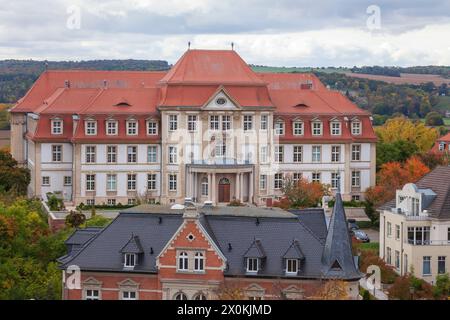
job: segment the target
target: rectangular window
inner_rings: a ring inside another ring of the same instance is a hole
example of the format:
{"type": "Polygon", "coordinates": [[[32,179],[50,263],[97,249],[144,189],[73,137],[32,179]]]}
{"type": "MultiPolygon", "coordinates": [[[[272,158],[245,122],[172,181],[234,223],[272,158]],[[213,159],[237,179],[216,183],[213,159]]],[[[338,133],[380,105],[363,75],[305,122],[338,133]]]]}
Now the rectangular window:
{"type": "Polygon", "coordinates": [[[340,162],[340,146],[332,146],[331,151],[331,162],[340,162]]]}
{"type": "Polygon", "coordinates": [[[341,135],[341,123],[339,122],[331,122],[331,135],[341,135]]]}
{"type": "Polygon", "coordinates": [[[429,245],[430,243],[430,227],[408,227],[408,243],[415,245],[429,245]]]}
{"type": "Polygon", "coordinates": [[[136,265],[136,256],[135,254],[127,253],[124,256],[124,266],[127,267],[135,267],[136,265]]]}
{"type": "Polygon", "coordinates": [[[293,124],[293,134],[296,135],[303,135],[304,129],[303,122],[299,121],[295,121],[293,124]]]}
{"type": "Polygon", "coordinates": [[[96,161],[96,147],[94,146],[86,146],[85,153],[86,159],[86,163],[95,163],[96,161]]]}
{"type": "Polygon", "coordinates": [[[129,198],[127,202],[128,205],[135,205],[136,203],[136,199],[134,198],[129,198]]]}
{"type": "Polygon", "coordinates": [[[58,135],[63,133],[63,124],[62,120],[52,120],[51,123],[51,128],[52,134],[58,135]]]}
{"type": "Polygon", "coordinates": [[[150,135],[157,135],[158,133],[157,122],[155,121],[148,121],[147,124],[147,134],[150,135]]]}
{"type": "Polygon", "coordinates": [[[127,149],[127,162],[130,163],[136,163],[137,161],[137,147],[135,146],[128,146],[127,149]]]}
{"type": "Polygon", "coordinates": [[[302,162],[302,146],[293,146],[293,162],[302,162]]]}
{"type": "Polygon", "coordinates": [[[52,145],[52,161],[55,162],[61,162],[62,160],[62,145],[52,145]]]}
{"type": "Polygon", "coordinates": [[[226,143],[224,142],[217,142],[216,146],[215,147],[215,157],[225,157],[226,155],[226,143]]]}
{"type": "Polygon", "coordinates": [[[322,135],[322,122],[314,121],[316,122],[312,122],[312,135],[316,136],[321,135],[322,135]]]}
{"type": "Polygon", "coordinates": [[[115,206],[116,204],[116,199],[112,198],[108,198],[110,199],[107,199],[107,205],[110,206],[115,206]]]}
{"type": "Polygon", "coordinates": [[[251,115],[244,115],[243,120],[243,125],[244,131],[249,131],[253,129],[253,116],[251,115]]]}
{"type": "Polygon", "coordinates": [[[95,199],[87,199],[86,202],[87,205],[90,206],[95,206],[95,199]]]}
{"type": "Polygon", "coordinates": [[[128,121],[126,122],[127,130],[127,135],[137,135],[138,133],[138,122],[136,121],[128,121]]]}
{"type": "Polygon", "coordinates": [[[157,161],[157,146],[148,146],[147,155],[147,161],[150,163],[156,163],[157,161]]]}
{"type": "Polygon", "coordinates": [[[391,248],[389,247],[385,248],[387,249],[386,256],[387,254],[387,258],[386,260],[387,264],[392,265],[392,255],[391,248]]]}
{"type": "Polygon", "coordinates": [[[267,186],[267,175],[260,175],[260,190],[266,190],[267,186]]]}
{"type": "Polygon", "coordinates": [[[117,147],[115,146],[107,146],[107,163],[116,163],[117,161],[117,147]]]}
{"type": "Polygon", "coordinates": [[[312,162],[321,162],[321,146],[312,146],[312,162]]]}
{"type": "Polygon", "coordinates": [[[261,119],[260,128],[262,130],[267,130],[268,126],[268,115],[261,115],[261,119]]]}
{"type": "Polygon", "coordinates": [[[208,180],[207,178],[203,178],[201,184],[201,195],[204,196],[208,196],[209,192],[209,187],[208,180]]]}
{"type": "Polygon", "coordinates": [[[447,230],[447,242],[450,243],[450,226],[447,230]]]}
{"type": "Polygon", "coordinates": [[[387,236],[390,237],[392,236],[392,224],[389,222],[387,222],[387,227],[386,225],[387,232],[387,236]]]}
{"type": "Polygon", "coordinates": [[[282,121],[276,121],[275,124],[275,134],[278,135],[284,135],[284,122],[282,121]]]}
{"type": "Polygon", "coordinates": [[[252,272],[250,273],[257,272],[258,272],[259,267],[258,258],[247,258],[247,272],[252,272]]]}
{"type": "Polygon", "coordinates": [[[147,189],[151,191],[155,191],[156,189],[156,174],[148,174],[147,177],[147,189]]]}
{"type": "Polygon", "coordinates": [[[99,300],[99,290],[95,290],[87,289],[86,292],[85,296],[85,300],[99,300]]]}
{"type": "Polygon", "coordinates": [[[280,163],[282,163],[284,159],[284,150],[283,146],[275,146],[275,162],[280,163]]]}
{"type": "Polygon", "coordinates": [[[302,173],[300,172],[296,172],[294,173],[293,174],[293,181],[296,185],[302,178],[302,173]]]}
{"type": "Polygon", "coordinates": [[[64,176],[64,186],[71,186],[72,184],[72,177],[70,176],[64,176]]]}
{"type": "Polygon", "coordinates": [[[96,135],[97,131],[97,122],[95,121],[86,121],[85,124],[86,122],[85,134],[88,135],[96,135]]]}
{"type": "Polygon", "coordinates": [[[438,274],[445,274],[446,272],[446,256],[439,256],[438,259],[438,274]]]}
{"type": "Polygon", "coordinates": [[[169,131],[176,131],[178,127],[178,119],[177,115],[169,115],[169,131]]]}
{"type": "Polygon", "coordinates": [[[274,176],[274,189],[281,189],[283,186],[283,174],[281,173],[276,173],[274,176]]]}
{"type": "Polygon", "coordinates": [[[128,174],[127,177],[127,190],[130,191],[135,191],[136,189],[136,174],[128,174]]]}
{"type": "Polygon", "coordinates": [[[86,191],[95,191],[95,175],[93,174],[87,174],[86,177],[86,191]]]}
{"type": "Polygon", "coordinates": [[[106,134],[109,135],[117,135],[118,130],[118,122],[116,121],[107,121],[106,124],[106,134]]]}
{"type": "Polygon", "coordinates": [[[352,161],[360,161],[361,159],[361,145],[358,144],[354,145],[356,144],[352,145],[352,161]]]}
{"type": "Polygon", "coordinates": [[[296,259],[286,259],[286,273],[291,274],[297,274],[298,272],[298,260],[296,259]]]}
{"type": "Polygon", "coordinates": [[[264,146],[260,146],[260,162],[263,163],[267,163],[268,161],[268,154],[267,149],[268,151],[268,146],[266,145],[262,145],[264,146]]]}
{"type": "Polygon", "coordinates": [[[169,191],[176,191],[177,189],[177,175],[175,174],[169,174],[169,191]]]}
{"type": "Polygon", "coordinates": [[[317,172],[313,172],[312,175],[312,182],[321,183],[321,173],[317,172]]]}
{"type": "Polygon", "coordinates": [[[400,240],[400,225],[395,225],[395,238],[396,240],[400,240]]]}
{"type": "Polygon", "coordinates": [[[210,118],[210,130],[219,130],[219,116],[217,115],[211,115],[210,118]]]}
{"type": "Polygon", "coordinates": [[[50,186],[50,177],[48,176],[43,176],[42,179],[42,185],[45,186],[50,186]]]}
{"type": "Polygon", "coordinates": [[[396,250],[395,251],[395,267],[396,269],[400,269],[400,252],[396,250]]]}
{"type": "Polygon", "coordinates": [[[431,275],[431,257],[429,256],[424,256],[423,259],[423,275],[431,275]]]}
{"type": "Polygon", "coordinates": [[[107,182],[106,189],[108,191],[116,191],[117,189],[117,176],[114,174],[107,174],[106,184],[107,182]]]}
{"type": "Polygon", "coordinates": [[[122,291],[122,300],[137,300],[137,298],[136,291],[122,291]]]}
{"type": "Polygon", "coordinates": [[[351,181],[352,187],[360,187],[360,175],[361,177],[360,171],[352,171],[352,177],[351,181]]]}
{"type": "Polygon", "coordinates": [[[195,115],[188,115],[188,130],[189,132],[193,132],[197,131],[197,116],[195,115]]]}
{"type": "Polygon", "coordinates": [[[169,164],[176,164],[177,162],[177,147],[173,146],[169,146],[169,164]]]}
{"type": "Polygon", "coordinates": [[[222,130],[225,131],[231,130],[231,116],[229,115],[225,115],[223,116],[222,117],[222,130]]]}
{"type": "Polygon", "coordinates": [[[338,188],[339,180],[339,173],[331,173],[331,188],[336,189],[338,188]]]}
{"type": "Polygon", "coordinates": [[[361,133],[361,122],[359,121],[353,121],[351,125],[351,129],[352,135],[360,135],[361,133]]]}

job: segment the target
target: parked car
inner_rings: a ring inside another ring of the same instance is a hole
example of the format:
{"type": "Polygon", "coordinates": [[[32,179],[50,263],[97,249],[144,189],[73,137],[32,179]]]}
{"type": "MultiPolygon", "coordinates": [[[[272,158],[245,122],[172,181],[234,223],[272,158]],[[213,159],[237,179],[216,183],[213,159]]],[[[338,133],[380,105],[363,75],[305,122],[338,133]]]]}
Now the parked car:
{"type": "Polygon", "coordinates": [[[366,243],[370,242],[370,239],[367,234],[363,231],[358,229],[354,229],[350,231],[352,238],[359,242],[363,242],[366,243]]]}
{"type": "Polygon", "coordinates": [[[348,222],[348,226],[349,230],[358,230],[359,228],[359,226],[357,224],[355,219],[348,219],[347,222],[348,222]]]}

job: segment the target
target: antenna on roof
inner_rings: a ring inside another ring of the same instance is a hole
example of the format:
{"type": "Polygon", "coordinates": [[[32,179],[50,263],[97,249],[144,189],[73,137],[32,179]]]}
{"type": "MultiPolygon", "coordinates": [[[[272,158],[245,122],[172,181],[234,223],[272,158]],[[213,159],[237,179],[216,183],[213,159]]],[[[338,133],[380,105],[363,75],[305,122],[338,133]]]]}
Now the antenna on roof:
{"type": "Polygon", "coordinates": [[[48,67],[49,65],[47,60],[46,59],[44,63],[45,67],[45,70],[48,70],[48,67]]]}
{"type": "Polygon", "coordinates": [[[188,43],[188,50],[190,50],[191,44],[190,40],[188,43]]]}
{"type": "Polygon", "coordinates": [[[234,42],[231,42],[231,50],[234,51],[234,42]]]}

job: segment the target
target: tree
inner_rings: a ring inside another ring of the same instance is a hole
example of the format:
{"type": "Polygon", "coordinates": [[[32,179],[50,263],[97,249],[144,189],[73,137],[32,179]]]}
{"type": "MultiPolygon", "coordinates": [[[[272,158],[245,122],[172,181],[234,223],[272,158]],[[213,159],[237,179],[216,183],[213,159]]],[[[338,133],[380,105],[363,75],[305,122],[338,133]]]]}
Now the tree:
{"type": "Polygon", "coordinates": [[[8,192],[12,192],[21,195],[26,195],[28,185],[30,181],[30,174],[28,169],[18,167],[17,161],[12,157],[10,153],[2,149],[0,152],[0,191],[8,192]]]}
{"type": "Polygon", "coordinates": [[[304,178],[300,178],[297,182],[290,178],[284,180],[283,186],[281,189],[287,201],[285,199],[283,203],[287,203],[292,208],[301,208],[314,207],[318,205],[324,195],[329,195],[328,187],[320,183],[316,182],[310,182],[304,178]]]}
{"type": "Polygon", "coordinates": [[[444,125],[444,121],[442,116],[440,113],[436,112],[433,111],[428,113],[425,118],[425,124],[429,126],[440,126],[444,125]]]}
{"type": "Polygon", "coordinates": [[[244,292],[241,287],[237,285],[224,283],[224,284],[220,285],[218,289],[216,291],[217,299],[220,300],[244,300],[246,297],[244,292]]]}
{"type": "Polygon", "coordinates": [[[376,146],[376,154],[377,158],[376,161],[378,170],[383,164],[389,162],[403,162],[419,151],[417,145],[410,141],[403,140],[399,140],[389,143],[380,141],[376,146]]]}
{"type": "Polygon", "coordinates": [[[396,141],[408,141],[414,143],[417,147],[418,152],[422,153],[428,151],[433,145],[438,136],[437,131],[433,128],[428,128],[422,123],[418,121],[414,122],[404,117],[397,117],[392,119],[387,120],[385,124],[381,127],[376,129],[376,132],[381,142],[388,143],[392,143],[396,141]]]}
{"type": "Polygon", "coordinates": [[[405,275],[397,278],[389,290],[389,299],[407,300],[430,299],[434,299],[433,292],[433,287],[427,282],[412,275],[405,275]]]}
{"type": "Polygon", "coordinates": [[[312,299],[317,300],[349,300],[348,292],[348,288],[347,283],[341,280],[329,280],[324,283],[318,290],[312,298],[312,299]]]}
{"type": "Polygon", "coordinates": [[[81,226],[86,220],[86,216],[83,213],[75,211],[70,211],[69,215],[66,216],[66,220],[65,221],[66,225],[71,226],[69,227],[77,228],[81,226]]]}
{"type": "Polygon", "coordinates": [[[446,274],[441,274],[436,277],[436,281],[434,289],[434,296],[437,298],[447,298],[450,294],[450,278],[448,273],[444,273],[446,274]]]}

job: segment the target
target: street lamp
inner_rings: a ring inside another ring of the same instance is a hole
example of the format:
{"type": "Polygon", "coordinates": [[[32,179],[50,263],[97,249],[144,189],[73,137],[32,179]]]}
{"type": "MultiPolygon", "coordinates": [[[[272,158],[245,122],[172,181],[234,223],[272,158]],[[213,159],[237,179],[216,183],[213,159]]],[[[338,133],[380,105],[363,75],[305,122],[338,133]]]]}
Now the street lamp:
{"type": "Polygon", "coordinates": [[[410,299],[413,300],[414,300],[414,295],[415,289],[412,285],[409,289],[410,295],[410,299]]]}

